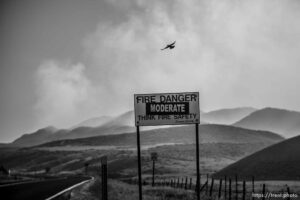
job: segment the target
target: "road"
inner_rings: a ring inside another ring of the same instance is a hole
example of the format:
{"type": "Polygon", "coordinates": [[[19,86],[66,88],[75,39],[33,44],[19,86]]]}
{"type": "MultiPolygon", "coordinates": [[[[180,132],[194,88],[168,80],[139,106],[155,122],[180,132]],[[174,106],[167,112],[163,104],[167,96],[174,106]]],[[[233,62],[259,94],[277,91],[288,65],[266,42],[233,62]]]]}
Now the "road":
{"type": "Polygon", "coordinates": [[[67,178],[64,178],[40,181],[14,184],[0,186],[0,199],[7,200],[44,200],[74,185],[84,181],[90,179],[90,177],[71,177],[67,178]]]}

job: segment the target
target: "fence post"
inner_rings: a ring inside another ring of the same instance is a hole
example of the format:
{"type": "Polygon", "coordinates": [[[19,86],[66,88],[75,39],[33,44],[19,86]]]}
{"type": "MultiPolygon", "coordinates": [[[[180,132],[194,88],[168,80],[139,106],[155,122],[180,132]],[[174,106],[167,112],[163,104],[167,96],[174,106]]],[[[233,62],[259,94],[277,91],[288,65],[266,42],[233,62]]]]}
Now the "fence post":
{"type": "Polygon", "coordinates": [[[246,188],[245,179],[243,182],[243,200],[245,200],[246,192],[246,188]]]}
{"type": "Polygon", "coordinates": [[[229,200],[231,200],[232,192],[231,184],[232,182],[230,177],[229,180],[229,200]]]}
{"type": "Polygon", "coordinates": [[[222,188],[222,179],[220,179],[219,184],[219,188],[218,197],[220,200],[222,188]]]}
{"type": "Polygon", "coordinates": [[[185,190],[187,190],[188,177],[186,177],[185,184],[185,190]]]}
{"type": "Polygon", "coordinates": [[[177,187],[178,189],[180,185],[180,181],[178,176],[177,183],[177,187]]]}
{"type": "Polygon", "coordinates": [[[211,198],[212,195],[214,183],[214,180],[213,177],[211,181],[210,194],[209,194],[211,198]]]}
{"type": "Polygon", "coordinates": [[[254,186],[255,185],[254,182],[254,176],[252,176],[252,200],[254,200],[254,195],[253,195],[255,191],[254,186]]]}
{"type": "Polygon", "coordinates": [[[238,200],[238,179],[236,174],[235,177],[235,185],[236,183],[235,188],[236,194],[235,199],[238,200]]]}
{"type": "Polygon", "coordinates": [[[263,184],[263,185],[262,196],[263,194],[262,200],[265,200],[265,184],[263,184]]]}
{"type": "Polygon", "coordinates": [[[224,182],[225,180],[224,185],[224,192],[225,200],[226,200],[227,196],[227,176],[225,176],[225,178],[224,182]]]}
{"type": "Polygon", "coordinates": [[[290,191],[289,187],[287,187],[287,191],[288,195],[287,200],[290,200],[290,191]]]}
{"type": "Polygon", "coordinates": [[[184,178],[181,178],[181,186],[179,187],[183,188],[184,180],[184,178]]]}
{"type": "Polygon", "coordinates": [[[192,189],[192,178],[190,178],[190,184],[189,189],[192,189]]]}
{"type": "Polygon", "coordinates": [[[207,179],[206,191],[206,195],[208,195],[209,182],[208,181],[209,175],[207,173],[207,177],[206,175],[207,179]]]}

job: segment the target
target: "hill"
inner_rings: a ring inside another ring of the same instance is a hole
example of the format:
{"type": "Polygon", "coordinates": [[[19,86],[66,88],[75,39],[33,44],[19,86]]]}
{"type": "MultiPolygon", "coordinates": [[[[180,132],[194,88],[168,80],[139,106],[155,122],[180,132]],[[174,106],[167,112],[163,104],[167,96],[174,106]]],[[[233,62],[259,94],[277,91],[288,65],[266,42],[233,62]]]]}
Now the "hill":
{"type": "MultiPolygon", "coordinates": [[[[95,170],[98,174],[100,158],[104,155],[108,155],[111,177],[136,176],[136,132],[114,135],[106,135],[87,138],[54,141],[30,148],[0,149],[0,161],[15,171],[25,171],[29,172],[42,171],[47,167],[50,167],[52,173],[75,172],[82,172],[84,169],[84,165],[87,161],[95,170]]],[[[265,131],[256,131],[224,125],[218,125],[208,124],[199,126],[200,140],[201,171],[204,173],[210,173],[214,171],[219,170],[240,159],[267,146],[280,142],[283,138],[273,133],[265,131]]],[[[163,174],[175,174],[194,175],[195,169],[195,126],[175,126],[170,128],[146,130],[141,126],[141,136],[143,167],[144,173],[150,174],[152,165],[149,158],[150,152],[157,151],[159,156],[157,167],[158,173],[163,174]]],[[[90,130],[95,130],[95,128],[90,128],[90,130]]],[[[78,129],[78,133],[82,132],[78,129]]]]}
{"type": "MultiPolygon", "coordinates": [[[[205,125],[200,125],[199,130],[201,143],[263,143],[267,145],[273,144],[279,142],[284,138],[276,134],[270,132],[262,131],[256,131],[239,128],[230,126],[220,125],[216,125],[209,124],[205,125]]],[[[184,144],[195,143],[195,126],[178,126],[176,127],[160,129],[149,130],[145,131],[141,130],[141,141],[142,145],[151,145],[167,143],[182,143],[184,144]]],[[[136,133],[127,133],[126,134],[110,135],[78,139],[56,141],[40,145],[44,147],[72,145],[75,146],[136,146],[136,133]]]]}
{"type": "Polygon", "coordinates": [[[239,127],[256,130],[264,130],[273,132],[278,133],[287,138],[295,136],[300,134],[300,112],[290,111],[281,109],[271,108],[266,108],[259,110],[252,113],[248,116],[233,124],[234,126],[239,127]]]}
{"type": "Polygon", "coordinates": [[[120,115],[116,117],[112,117],[104,116],[87,120],[75,126],[71,129],[57,129],[51,126],[37,130],[36,132],[25,134],[13,141],[10,145],[12,146],[27,147],[37,145],[48,142],[53,141],[65,139],[69,139],[82,138],[103,135],[118,134],[122,133],[131,132],[135,130],[134,125],[134,116],[133,111],[129,111],[120,115]]]}
{"type": "Polygon", "coordinates": [[[255,174],[255,179],[260,180],[299,180],[300,178],[300,140],[300,136],[288,139],[281,142],[273,145],[255,153],[225,168],[218,172],[213,176],[218,177],[224,177],[225,175],[233,177],[236,173],[241,178],[249,178],[255,174]]]}
{"type": "Polygon", "coordinates": [[[97,117],[93,118],[83,121],[80,123],[72,127],[72,129],[74,129],[80,127],[97,127],[101,126],[111,120],[112,120],[113,117],[109,116],[100,116],[102,117],[97,117]]]}
{"type": "Polygon", "coordinates": [[[37,145],[52,141],[67,139],[83,138],[88,137],[103,135],[109,135],[122,133],[127,132],[131,132],[135,130],[133,127],[125,126],[115,126],[105,127],[99,126],[101,127],[94,127],[96,128],[88,127],[79,127],[72,130],[66,130],[64,129],[53,132],[48,130],[48,128],[44,128],[30,134],[25,134],[11,143],[10,145],[13,146],[24,147],[28,147],[37,145]]]}
{"type": "Polygon", "coordinates": [[[22,136],[11,143],[12,146],[29,146],[33,144],[39,144],[46,141],[52,141],[56,139],[59,139],[58,135],[59,137],[58,131],[61,135],[62,134],[68,131],[66,130],[58,130],[55,128],[50,126],[45,128],[40,129],[33,133],[27,134],[22,135],[22,136]]]}
{"type": "Polygon", "coordinates": [[[255,108],[247,107],[243,107],[239,108],[221,109],[218,110],[212,111],[206,113],[202,113],[201,116],[201,120],[202,120],[208,123],[219,124],[224,124],[229,125],[234,123],[240,120],[256,110],[255,108]]]}
{"type": "Polygon", "coordinates": [[[107,127],[122,126],[128,126],[133,127],[135,126],[134,119],[134,113],[133,111],[129,111],[127,112],[126,112],[114,118],[113,118],[105,123],[104,122],[103,127],[107,127]]]}
{"type": "MultiPolygon", "coordinates": [[[[51,130],[49,127],[42,129],[30,134],[26,134],[15,140],[12,145],[16,146],[27,147],[58,140],[69,139],[83,138],[88,137],[124,133],[131,132],[135,131],[134,122],[134,111],[129,111],[116,117],[101,117],[88,120],[81,123],[80,124],[85,126],[76,127],[72,129],[65,129],[59,130],[52,128],[51,130]],[[92,126],[97,124],[101,124],[101,126],[93,127],[92,126]]],[[[201,122],[206,121],[210,123],[227,123],[238,120],[243,116],[254,110],[253,108],[247,108],[243,108],[223,109],[201,114],[201,122]]],[[[143,130],[148,130],[155,129],[163,127],[143,127],[143,130]]],[[[169,128],[168,126],[164,126],[164,128],[169,128]]]]}

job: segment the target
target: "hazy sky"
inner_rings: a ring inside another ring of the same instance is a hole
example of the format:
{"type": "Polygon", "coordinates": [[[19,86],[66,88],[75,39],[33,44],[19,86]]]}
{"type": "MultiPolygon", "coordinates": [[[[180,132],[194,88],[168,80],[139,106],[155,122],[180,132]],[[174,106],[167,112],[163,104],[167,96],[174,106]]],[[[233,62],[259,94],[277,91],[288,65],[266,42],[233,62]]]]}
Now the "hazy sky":
{"type": "Polygon", "coordinates": [[[115,115],[133,108],[133,93],[200,91],[201,109],[205,111],[227,107],[253,106],[259,108],[269,106],[296,110],[300,111],[300,95],[298,87],[300,86],[300,0],[230,0],[226,1],[214,0],[58,0],[2,0],[0,8],[0,54],[0,142],[9,142],[23,134],[48,125],[53,125],[59,128],[65,128],[91,117],[105,115],[115,115]],[[163,51],[159,50],[166,44],[176,40],[176,49],[163,51]]]}

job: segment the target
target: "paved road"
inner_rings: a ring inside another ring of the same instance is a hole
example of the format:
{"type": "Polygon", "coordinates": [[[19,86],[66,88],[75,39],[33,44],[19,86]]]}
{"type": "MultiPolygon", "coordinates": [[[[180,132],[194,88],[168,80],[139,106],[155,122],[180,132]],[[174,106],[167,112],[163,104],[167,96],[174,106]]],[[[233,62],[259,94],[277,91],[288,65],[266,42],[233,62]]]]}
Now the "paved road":
{"type": "Polygon", "coordinates": [[[35,182],[31,182],[16,184],[0,186],[0,199],[7,200],[44,200],[60,192],[61,191],[66,189],[76,184],[86,180],[91,179],[88,177],[72,177],[68,178],[65,178],[49,180],[39,181],[35,182]]]}

